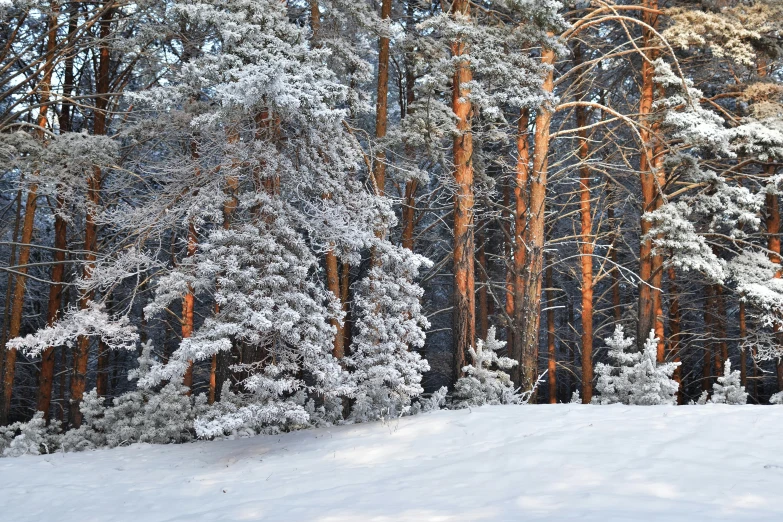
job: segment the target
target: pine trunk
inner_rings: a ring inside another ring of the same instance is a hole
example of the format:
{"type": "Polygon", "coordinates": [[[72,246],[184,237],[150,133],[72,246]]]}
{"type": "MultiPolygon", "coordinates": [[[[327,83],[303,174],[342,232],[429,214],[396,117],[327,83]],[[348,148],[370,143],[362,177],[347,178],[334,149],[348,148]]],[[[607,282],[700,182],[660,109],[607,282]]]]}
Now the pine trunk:
{"type": "MultiPolygon", "coordinates": [[[[27,272],[34,226],[34,218],[37,206],[37,184],[33,183],[29,188],[26,203],[21,238],[21,245],[17,262],[16,279],[11,306],[11,311],[8,334],[8,340],[19,336],[22,323],[27,272]]],[[[0,425],[7,423],[9,415],[14,381],[17,352],[14,348],[6,351],[3,381],[3,399],[0,410],[0,425]]]]}
{"type": "MultiPolygon", "coordinates": [[[[8,335],[9,340],[18,337],[20,333],[24,308],[24,300],[28,267],[33,233],[35,212],[37,208],[37,195],[38,185],[35,181],[29,186],[22,231],[22,244],[18,264],[16,283],[13,296],[8,335]]],[[[49,17],[47,29],[47,45],[43,76],[42,80],[38,87],[40,94],[40,105],[37,123],[40,130],[36,133],[39,139],[43,141],[45,136],[44,131],[48,123],[48,114],[55,55],[57,44],[57,33],[59,8],[56,2],[52,2],[51,6],[52,12],[49,17]]],[[[6,354],[3,379],[4,383],[2,404],[0,408],[0,424],[4,424],[7,420],[9,415],[15,375],[16,349],[11,349],[6,354]]]]}
{"type": "Polygon", "coordinates": [[[580,198],[581,236],[580,252],[581,278],[581,291],[582,307],[581,311],[582,327],[582,400],[584,404],[590,404],[592,397],[593,367],[592,357],[593,351],[593,262],[594,242],[592,232],[592,217],[590,183],[590,169],[587,163],[589,152],[589,146],[587,132],[584,128],[587,124],[587,112],[585,106],[577,106],[576,114],[579,142],[578,154],[579,158],[580,186],[579,190],[580,198]]]}
{"type": "MultiPolygon", "coordinates": [[[[388,120],[388,93],[389,71],[390,39],[386,36],[381,36],[379,40],[378,74],[375,136],[378,141],[386,137],[388,120]]],[[[386,157],[382,146],[380,146],[377,154],[373,172],[378,194],[382,196],[385,192],[386,166],[386,157]]],[[[381,20],[389,20],[391,13],[391,0],[382,0],[381,9],[381,20]]]]}
{"type": "Polygon", "coordinates": [[[513,261],[514,244],[515,240],[512,234],[512,225],[513,215],[511,211],[511,182],[504,185],[503,196],[503,212],[504,254],[506,271],[505,284],[505,299],[504,308],[506,319],[506,341],[507,357],[514,358],[513,352],[514,346],[513,336],[514,326],[514,297],[515,271],[513,261]]]}
{"type": "MultiPolygon", "coordinates": [[[[472,111],[472,104],[467,98],[471,92],[467,86],[472,79],[472,73],[469,62],[461,57],[467,53],[466,44],[460,40],[452,42],[452,54],[456,59],[456,68],[453,79],[452,98],[452,109],[457,119],[457,128],[460,134],[454,138],[453,146],[454,176],[456,187],[454,210],[454,247],[453,252],[454,274],[453,304],[454,382],[461,376],[469,349],[474,346],[476,336],[474,260],[475,255],[474,232],[474,215],[473,170],[472,160],[473,146],[471,125],[472,111]]],[[[470,16],[470,4],[468,0],[455,0],[452,4],[452,13],[470,16]]]]}
{"type": "MultiPolygon", "coordinates": [[[[781,248],[780,229],[781,221],[780,217],[779,200],[777,194],[767,193],[765,202],[767,237],[767,246],[770,261],[777,264],[781,263],[781,248]]],[[[783,391],[783,359],[777,362],[776,368],[776,372],[778,391],[783,391]]],[[[781,334],[779,327],[775,327],[777,345],[783,345],[783,334],[781,334]]],[[[765,170],[770,177],[774,175],[776,170],[774,165],[768,165],[765,170]]],[[[775,274],[776,279],[781,277],[781,272],[779,269],[775,274]]]]}
{"type": "MultiPolygon", "coordinates": [[[[642,213],[656,210],[661,204],[660,191],[663,185],[658,167],[661,157],[659,148],[656,144],[655,126],[650,120],[654,95],[654,67],[652,63],[657,57],[655,34],[651,30],[643,28],[643,45],[645,56],[642,66],[642,82],[639,115],[642,125],[639,131],[642,141],[643,150],[640,156],[640,175],[643,204],[642,213]]],[[[648,239],[640,243],[640,276],[637,343],[642,347],[651,330],[655,330],[659,338],[658,360],[662,361],[664,356],[662,327],[660,286],[662,278],[662,268],[659,256],[654,256],[652,241],[648,239]]],[[[645,10],[641,16],[644,22],[655,29],[658,24],[658,15],[645,10]]],[[[641,219],[641,236],[647,234],[651,227],[650,222],[641,219]]],[[[646,8],[657,10],[658,0],[646,0],[642,3],[646,8]]]]}
{"type": "Polygon", "coordinates": [[[528,210],[530,191],[529,169],[530,165],[530,155],[528,135],[529,111],[526,107],[520,111],[517,136],[517,160],[515,173],[514,194],[514,220],[512,285],[513,293],[508,296],[506,304],[513,324],[513,334],[510,340],[512,348],[510,352],[510,357],[519,363],[512,370],[513,380],[517,386],[521,386],[523,367],[523,355],[525,351],[524,339],[521,333],[523,323],[525,319],[525,312],[522,307],[524,301],[526,282],[525,274],[527,259],[527,247],[525,240],[529,220],[528,210]]]}
{"type": "MultiPolygon", "coordinates": [[[[110,51],[108,43],[115,9],[109,8],[110,2],[105,2],[106,9],[100,21],[100,46],[97,76],[93,135],[105,135],[107,131],[107,114],[110,79],[110,51]]],[[[96,167],[88,178],[87,197],[87,211],[85,221],[85,264],[83,276],[88,279],[96,261],[97,233],[96,213],[99,207],[102,178],[102,171],[96,167]]],[[[90,339],[85,336],[80,336],[77,341],[71,385],[71,421],[74,428],[78,428],[83,420],[79,407],[85,391],[90,339]]],[[[86,309],[94,296],[88,292],[81,296],[79,303],[80,309],[86,309]]]]}
{"type": "MultiPolygon", "coordinates": [[[[553,108],[546,103],[539,107],[536,115],[534,137],[533,166],[530,178],[529,203],[528,208],[529,216],[523,234],[523,244],[526,249],[523,275],[524,285],[521,299],[515,299],[516,313],[518,319],[515,340],[522,349],[520,364],[521,370],[519,386],[524,390],[530,390],[535,385],[538,368],[538,338],[540,323],[541,297],[545,238],[544,229],[550,126],[553,108]]],[[[551,49],[543,49],[541,58],[542,64],[549,69],[542,85],[544,92],[549,93],[553,92],[553,67],[556,53],[551,49]]]]}

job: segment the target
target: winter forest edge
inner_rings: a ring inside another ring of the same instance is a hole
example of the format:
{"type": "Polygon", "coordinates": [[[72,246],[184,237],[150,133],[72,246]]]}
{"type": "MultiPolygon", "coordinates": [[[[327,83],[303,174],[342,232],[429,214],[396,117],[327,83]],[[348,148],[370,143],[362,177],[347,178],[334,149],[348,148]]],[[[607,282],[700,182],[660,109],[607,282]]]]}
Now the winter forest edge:
{"type": "Polygon", "coordinates": [[[550,0],[435,1],[409,0],[106,0],[101,2],[0,0],[0,296],[3,300],[0,420],[0,456],[282,433],[305,428],[392,419],[444,408],[569,402],[599,405],[783,404],[783,288],[779,200],[783,171],[783,1],[561,2],[550,0]]]}

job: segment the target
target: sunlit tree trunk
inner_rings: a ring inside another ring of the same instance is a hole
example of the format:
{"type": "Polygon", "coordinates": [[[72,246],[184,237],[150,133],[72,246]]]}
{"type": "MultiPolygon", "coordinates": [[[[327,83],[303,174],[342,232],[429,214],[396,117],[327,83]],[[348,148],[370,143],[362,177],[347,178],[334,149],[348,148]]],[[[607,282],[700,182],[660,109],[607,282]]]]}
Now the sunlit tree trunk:
{"type": "MultiPolygon", "coordinates": [[[[469,62],[461,57],[467,53],[466,44],[458,38],[451,45],[452,54],[455,58],[455,68],[452,91],[452,108],[457,120],[458,135],[453,140],[454,177],[456,188],[454,208],[454,245],[453,252],[454,274],[453,305],[454,381],[461,376],[468,351],[474,344],[476,337],[474,259],[475,253],[474,234],[473,149],[473,140],[471,127],[472,111],[472,103],[467,99],[470,94],[468,84],[472,79],[472,73],[469,62]]],[[[466,0],[455,0],[451,5],[452,14],[470,15],[470,2],[466,0]]]]}
{"type": "Polygon", "coordinates": [[[510,357],[519,362],[512,370],[513,381],[519,386],[522,382],[522,363],[525,350],[524,337],[521,333],[523,323],[526,316],[522,306],[524,302],[525,290],[527,279],[525,274],[527,258],[527,246],[524,241],[528,225],[528,210],[530,191],[529,182],[530,156],[528,127],[530,118],[529,109],[525,108],[520,111],[517,135],[517,159],[515,172],[514,193],[514,207],[513,266],[511,271],[513,278],[513,293],[507,296],[506,306],[513,323],[512,347],[510,357]]]}
{"type": "MultiPolygon", "coordinates": [[[[580,201],[581,234],[580,243],[581,287],[582,355],[581,367],[582,373],[582,400],[584,404],[589,404],[592,398],[593,364],[592,360],[593,348],[593,263],[594,241],[592,231],[592,216],[590,182],[591,171],[587,163],[589,155],[588,131],[584,128],[588,122],[586,107],[581,105],[576,107],[577,132],[579,140],[578,156],[580,161],[579,167],[580,181],[579,189],[580,201]]],[[[577,63],[581,63],[581,46],[577,45],[576,49],[578,57],[577,63]]]]}
{"type": "MultiPolygon", "coordinates": [[[[553,109],[548,103],[544,103],[537,110],[534,135],[534,146],[528,208],[529,215],[523,235],[523,243],[526,249],[523,277],[525,281],[521,299],[515,299],[516,313],[519,318],[515,339],[522,347],[520,386],[526,390],[531,389],[536,381],[538,366],[538,336],[540,323],[541,295],[545,235],[544,230],[550,127],[553,109]],[[522,336],[517,341],[516,336],[522,336]]],[[[552,93],[554,85],[553,78],[554,50],[544,48],[542,52],[541,60],[543,65],[549,68],[543,83],[542,88],[545,93],[552,93]]]]}
{"type": "MultiPolygon", "coordinates": [[[[653,211],[661,205],[660,192],[663,186],[661,163],[662,157],[656,135],[657,125],[650,121],[654,96],[654,68],[652,61],[657,58],[656,37],[650,29],[642,28],[644,56],[642,64],[642,81],[639,114],[642,125],[639,130],[643,149],[640,155],[640,172],[643,212],[653,211]]],[[[658,352],[658,360],[662,361],[665,356],[660,288],[662,279],[662,259],[654,255],[652,241],[648,239],[640,243],[640,275],[637,343],[642,347],[651,330],[655,330],[659,339],[658,352]]],[[[642,20],[652,28],[658,27],[658,15],[646,9],[642,14],[642,20]]],[[[657,10],[658,4],[657,0],[644,0],[643,6],[651,10],[657,10]]],[[[647,234],[652,224],[642,218],[641,225],[641,236],[647,234]]]]}

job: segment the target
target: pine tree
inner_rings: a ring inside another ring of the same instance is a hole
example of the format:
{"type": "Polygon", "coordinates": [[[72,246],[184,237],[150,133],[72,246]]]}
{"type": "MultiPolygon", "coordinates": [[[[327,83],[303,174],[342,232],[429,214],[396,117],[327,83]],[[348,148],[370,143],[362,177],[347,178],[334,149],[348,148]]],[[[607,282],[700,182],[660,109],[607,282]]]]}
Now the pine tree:
{"type": "Polygon", "coordinates": [[[610,349],[608,354],[613,364],[598,363],[595,368],[598,378],[596,389],[598,395],[592,402],[596,404],[606,404],[619,403],[637,405],[675,404],[679,384],[670,378],[680,363],[657,363],[658,340],[652,330],[649,335],[641,352],[626,352],[634,343],[634,338],[625,338],[622,325],[617,325],[612,337],[604,340],[610,349]]]}
{"type": "Polygon", "coordinates": [[[421,267],[432,265],[429,261],[405,248],[391,246],[382,241],[377,241],[373,251],[373,265],[364,279],[359,282],[354,299],[356,330],[351,353],[345,360],[353,401],[351,419],[361,421],[396,417],[407,413],[411,406],[411,401],[422,393],[421,380],[430,365],[414,350],[424,347],[425,331],[429,324],[421,309],[420,301],[423,291],[415,281],[421,267]]]}
{"type": "Polygon", "coordinates": [[[457,381],[453,393],[454,407],[459,408],[503,404],[519,404],[524,400],[515,387],[507,370],[512,368],[519,363],[512,359],[497,354],[506,347],[506,342],[497,340],[494,325],[489,330],[485,340],[478,340],[476,347],[470,349],[470,355],[473,362],[463,368],[464,376],[457,381]]]}
{"type": "Polygon", "coordinates": [[[739,405],[746,404],[748,395],[740,382],[740,371],[731,371],[731,362],[727,359],[724,369],[724,376],[718,377],[717,382],[713,384],[713,392],[709,402],[717,404],[739,405]]]}

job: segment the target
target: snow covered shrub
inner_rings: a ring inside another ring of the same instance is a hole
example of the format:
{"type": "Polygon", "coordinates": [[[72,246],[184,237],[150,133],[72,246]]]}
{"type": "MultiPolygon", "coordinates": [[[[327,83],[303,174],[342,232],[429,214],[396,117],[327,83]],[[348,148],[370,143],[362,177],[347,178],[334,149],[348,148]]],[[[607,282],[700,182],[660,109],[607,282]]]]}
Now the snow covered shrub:
{"type": "Polygon", "coordinates": [[[221,399],[208,408],[195,422],[195,431],[198,437],[210,439],[228,437],[246,437],[258,434],[274,434],[308,427],[317,422],[311,415],[316,414],[316,409],[303,389],[279,401],[270,396],[268,400],[260,400],[257,395],[245,393],[236,393],[231,390],[227,381],[222,388],[221,399]]]}
{"type": "Polygon", "coordinates": [[[0,457],[15,457],[23,455],[36,455],[53,452],[57,446],[56,428],[53,426],[47,427],[42,412],[37,412],[29,422],[17,422],[0,428],[0,457]]]}
{"type": "Polygon", "coordinates": [[[731,364],[730,360],[726,360],[723,376],[717,378],[717,382],[713,384],[713,393],[710,402],[718,404],[743,405],[747,403],[747,394],[744,387],[740,382],[740,371],[731,371],[731,364]]]}
{"type": "Polygon", "coordinates": [[[424,290],[415,282],[420,267],[431,264],[426,258],[386,242],[379,241],[374,244],[373,263],[367,276],[358,283],[355,298],[356,324],[357,334],[354,338],[350,354],[345,361],[354,400],[350,417],[355,421],[361,422],[404,415],[410,411],[412,400],[423,392],[421,385],[422,374],[429,370],[429,365],[413,348],[420,348],[424,345],[425,331],[429,324],[422,311],[420,300],[424,290]]]}
{"type": "Polygon", "coordinates": [[[634,338],[625,338],[622,326],[617,325],[612,337],[604,339],[609,349],[609,357],[614,364],[597,363],[595,368],[598,378],[596,386],[597,395],[593,400],[593,404],[605,404],[620,403],[632,405],[646,405],[675,404],[679,384],[671,378],[679,363],[656,363],[658,340],[652,330],[641,352],[626,352],[634,343],[634,338]]]}
{"type": "Polygon", "coordinates": [[[196,397],[188,396],[189,390],[178,381],[172,381],[166,384],[158,391],[145,384],[145,377],[160,364],[151,357],[153,343],[149,341],[142,346],[142,353],[139,359],[139,368],[128,376],[132,379],[139,379],[138,389],[113,398],[111,406],[105,406],[102,398],[98,396],[95,388],[86,394],[81,404],[83,422],[81,428],[64,433],[61,446],[67,451],[77,451],[105,446],[112,447],[139,442],[159,444],[188,442],[193,439],[195,418],[206,409],[206,399],[203,394],[196,397]]]}
{"type": "Polygon", "coordinates": [[[704,405],[708,403],[709,401],[709,394],[707,390],[704,390],[700,395],[696,401],[690,401],[689,405],[704,405]]]}
{"type": "Polygon", "coordinates": [[[414,402],[410,410],[410,415],[414,415],[439,410],[445,407],[448,393],[448,387],[443,386],[431,394],[429,398],[420,397],[418,401],[414,402]]]}
{"type": "Polygon", "coordinates": [[[454,407],[459,408],[478,406],[488,404],[492,405],[501,404],[519,404],[523,399],[517,392],[509,374],[505,371],[510,369],[516,365],[517,361],[501,356],[496,353],[505,347],[506,342],[495,339],[496,332],[494,326],[488,330],[486,341],[478,340],[476,348],[469,351],[473,363],[464,367],[465,376],[460,378],[456,383],[453,395],[454,399],[454,407]]]}
{"type": "Polygon", "coordinates": [[[774,405],[779,405],[783,404],[783,391],[775,393],[771,396],[769,402],[774,405]]]}

